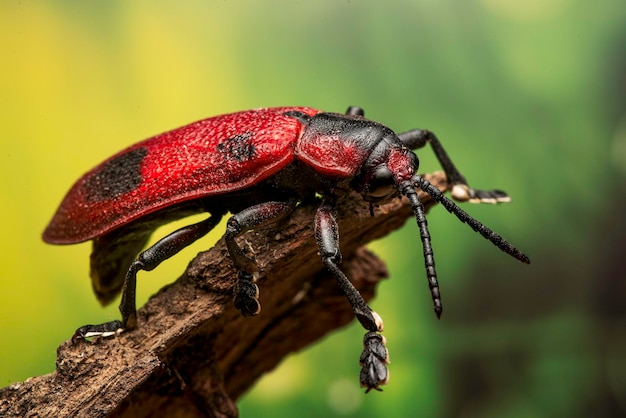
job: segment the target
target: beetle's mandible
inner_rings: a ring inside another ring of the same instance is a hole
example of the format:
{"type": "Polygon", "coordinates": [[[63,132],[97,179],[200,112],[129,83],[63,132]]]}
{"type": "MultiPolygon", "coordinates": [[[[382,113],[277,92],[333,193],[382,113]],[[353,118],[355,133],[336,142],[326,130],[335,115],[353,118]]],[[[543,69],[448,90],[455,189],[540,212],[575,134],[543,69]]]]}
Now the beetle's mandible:
{"type": "Polygon", "coordinates": [[[529,258],[491,230],[465,212],[417,173],[419,162],[414,150],[430,144],[447,177],[453,198],[458,201],[497,203],[510,201],[507,194],[498,190],[484,191],[471,188],[452,162],[436,136],[430,131],[417,129],[398,134],[382,124],[366,119],[361,108],[351,106],[345,114],[329,113],[306,107],[279,107],[253,110],[208,118],[140,142],[118,153],[84,175],[71,188],[44,233],[42,239],[51,244],[69,244],[92,240],[91,275],[94,292],[104,305],[122,291],[120,310],[123,320],[81,327],[74,334],[73,341],[96,336],[108,336],[137,327],[135,299],[136,275],[139,270],[151,270],[212,230],[228,211],[234,214],[228,221],[224,239],[239,278],[233,287],[234,305],[246,316],[260,313],[259,290],[256,284],[257,266],[236,243],[235,238],[244,232],[288,216],[299,202],[322,198],[315,216],[315,235],[322,261],[335,278],[350,302],[355,315],[366,331],[361,362],[360,384],[368,390],[377,389],[388,381],[388,355],[382,331],[382,318],[369,307],[340,268],[339,234],[334,205],[338,195],[352,189],[360,193],[366,203],[375,205],[403,195],[410,201],[420,232],[427,276],[436,314],[441,315],[442,307],[433,252],[423,207],[416,192],[419,187],[447,210],[506,253],[527,264],[529,258]],[[177,230],[144,250],[151,233],[162,224],[198,212],[211,213],[206,220],[177,230]]]}

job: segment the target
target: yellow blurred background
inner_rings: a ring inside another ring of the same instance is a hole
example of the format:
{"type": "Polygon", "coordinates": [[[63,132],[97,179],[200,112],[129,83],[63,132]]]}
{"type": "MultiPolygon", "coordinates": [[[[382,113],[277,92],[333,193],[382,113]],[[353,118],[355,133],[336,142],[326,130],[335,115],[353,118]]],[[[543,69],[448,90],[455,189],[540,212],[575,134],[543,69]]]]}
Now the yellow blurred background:
{"type": "MultiPolygon", "coordinates": [[[[413,222],[373,247],[389,263],[391,279],[381,285],[373,307],[384,317],[393,377],[385,392],[363,395],[357,385],[361,332],[356,324],[290,359],[256,386],[240,403],[242,416],[284,416],[403,417],[407,415],[465,417],[594,417],[626,415],[626,276],[621,260],[626,237],[623,215],[626,208],[626,6],[617,0],[453,1],[246,1],[22,2],[0,1],[0,77],[1,177],[0,386],[53,371],[56,347],[80,325],[118,318],[117,303],[103,310],[92,295],[88,275],[89,244],[61,247],[43,245],[40,235],[67,190],[79,176],[114,153],[139,140],[208,116],[256,107],[301,105],[342,112],[349,105],[364,106],[367,116],[400,131],[418,127],[435,131],[472,185],[479,188],[503,188],[513,197],[512,205],[465,207],[468,211],[528,253],[534,264],[526,267],[501,254],[438,207],[429,216],[446,311],[441,321],[435,321],[424,275],[418,231],[413,222]]],[[[193,256],[219,238],[219,232],[199,242],[151,273],[139,273],[139,304],[180,274],[193,256]]],[[[430,150],[419,151],[423,172],[439,169],[430,150]]]]}

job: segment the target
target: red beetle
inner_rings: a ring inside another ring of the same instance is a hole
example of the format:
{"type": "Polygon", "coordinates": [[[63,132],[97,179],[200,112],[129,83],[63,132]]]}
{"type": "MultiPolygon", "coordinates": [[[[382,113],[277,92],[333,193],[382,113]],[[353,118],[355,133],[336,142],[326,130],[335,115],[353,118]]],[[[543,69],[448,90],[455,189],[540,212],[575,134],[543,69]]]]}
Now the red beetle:
{"type": "Polygon", "coordinates": [[[382,334],[382,320],[366,303],[338,266],[341,260],[334,206],[337,195],[351,188],[359,192],[370,205],[381,203],[403,194],[410,200],[420,231],[427,275],[437,317],[441,315],[442,309],[432,249],[423,208],[415,189],[420,188],[503,251],[528,264],[528,257],[465,212],[417,173],[419,158],[411,151],[430,143],[446,174],[455,200],[493,203],[510,201],[503,191],[481,191],[470,188],[433,133],[426,130],[412,130],[398,135],[381,124],[364,118],[362,109],[351,106],[345,114],[329,113],[306,107],[279,107],[253,110],[208,118],[140,142],[115,155],[87,173],[71,188],[43,235],[44,241],[54,244],[70,244],[92,240],[91,275],[94,292],[103,304],[109,303],[122,290],[121,321],[81,327],[74,333],[73,340],[97,336],[107,336],[136,327],[135,289],[137,272],[154,268],[213,229],[228,211],[234,214],[227,222],[225,241],[239,278],[233,289],[235,306],[245,315],[257,315],[259,310],[256,264],[242,252],[234,238],[243,232],[286,216],[302,201],[321,195],[322,203],[315,215],[315,234],[323,263],[336,278],[351,304],[356,317],[367,331],[361,358],[361,383],[369,392],[388,381],[388,357],[382,334]],[[165,223],[198,212],[211,213],[208,219],[173,232],[142,252],[152,232],[165,223]]]}

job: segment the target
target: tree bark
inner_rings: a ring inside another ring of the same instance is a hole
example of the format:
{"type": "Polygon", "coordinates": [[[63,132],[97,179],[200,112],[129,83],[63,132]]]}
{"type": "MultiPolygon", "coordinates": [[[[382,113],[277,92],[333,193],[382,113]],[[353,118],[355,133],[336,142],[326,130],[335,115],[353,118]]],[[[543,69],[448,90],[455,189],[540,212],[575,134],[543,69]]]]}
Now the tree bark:
{"type": "MultiPolygon", "coordinates": [[[[263,374],[275,368],[286,355],[302,349],[354,319],[349,304],[319,259],[313,230],[314,206],[303,205],[286,221],[274,226],[244,234],[239,242],[254,255],[260,270],[259,288],[262,312],[256,317],[244,317],[233,307],[231,290],[236,278],[223,241],[194,258],[183,276],[154,295],[138,313],[138,329],[115,337],[74,344],[67,340],[59,347],[55,372],[0,389],[0,416],[33,416],[125,417],[163,416],[180,417],[236,417],[238,413],[235,403],[263,374]]],[[[338,203],[338,217],[343,262],[341,267],[367,301],[373,297],[377,283],[388,275],[384,263],[363,246],[402,226],[413,215],[406,199],[397,199],[376,209],[371,217],[368,205],[355,192],[338,203]]],[[[441,190],[447,190],[445,175],[439,172],[424,177],[441,190]]],[[[419,192],[426,209],[433,204],[425,193],[419,192]]],[[[359,376],[355,366],[355,380],[359,376]]]]}

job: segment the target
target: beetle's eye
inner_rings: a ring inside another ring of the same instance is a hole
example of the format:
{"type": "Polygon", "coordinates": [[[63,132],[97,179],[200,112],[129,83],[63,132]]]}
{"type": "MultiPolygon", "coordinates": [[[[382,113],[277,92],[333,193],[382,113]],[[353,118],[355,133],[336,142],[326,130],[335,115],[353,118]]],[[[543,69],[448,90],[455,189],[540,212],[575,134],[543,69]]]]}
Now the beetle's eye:
{"type": "Polygon", "coordinates": [[[375,198],[383,198],[390,195],[394,193],[394,182],[392,173],[386,166],[382,166],[377,168],[371,177],[368,182],[368,196],[375,198]]]}

